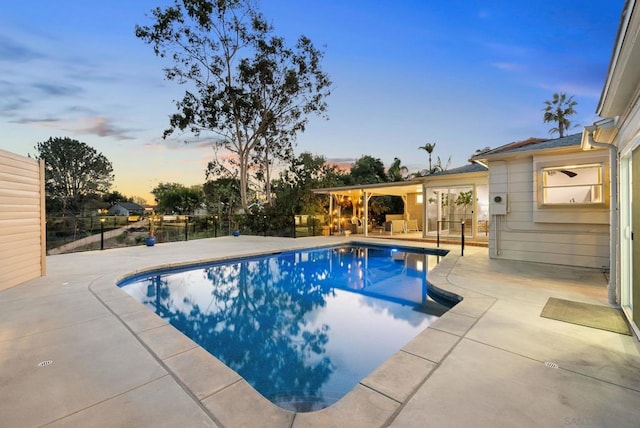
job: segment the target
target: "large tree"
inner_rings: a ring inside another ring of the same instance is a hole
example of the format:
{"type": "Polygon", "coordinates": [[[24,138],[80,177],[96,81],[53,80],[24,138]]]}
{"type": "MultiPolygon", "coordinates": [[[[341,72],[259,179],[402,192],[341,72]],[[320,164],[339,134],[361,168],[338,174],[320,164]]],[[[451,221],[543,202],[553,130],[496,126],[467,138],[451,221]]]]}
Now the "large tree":
{"type": "Polygon", "coordinates": [[[233,214],[240,205],[240,184],[238,180],[234,178],[223,177],[215,180],[209,180],[203,185],[203,189],[207,203],[214,212],[233,214]]]}
{"type": "Polygon", "coordinates": [[[154,195],[157,205],[156,210],[160,213],[185,214],[191,214],[203,203],[205,199],[202,187],[198,185],[187,187],[178,183],[160,183],[150,192],[154,195]]]}
{"type": "Polygon", "coordinates": [[[127,196],[116,190],[117,191],[108,192],[102,195],[102,201],[110,204],[114,204],[122,202],[134,202],[132,197],[127,197],[127,196]]]}
{"type": "Polygon", "coordinates": [[[277,213],[285,215],[298,214],[315,214],[322,213],[329,207],[325,207],[326,197],[322,195],[317,195],[312,192],[313,189],[339,186],[344,184],[345,174],[341,173],[336,166],[327,164],[326,159],[322,156],[312,154],[307,151],[292,159],[288,168],[280,173],[279,179],[274,182],[275,203],[273,209],[277,213]]]}
{"type": "Polygon", "coordinates": [[[365,155],[358,159],[351,168],[350,174],[354,184],[372,184],[376,183],[387,182],[388,178],[385,171],[384,165],[380,159],[367,155],[365,155]]]}
{"type": "Polygon", "coordinates": [[[157,56],[170,58],[174,65],[164,70],[166,79],[189,85],[182,99],[176,102],[177,112],[170,117],[170,128],[165,131],[165,138],[177,130],[191,132],[196,135],[207,133],[214,137],[214,150],[232,154],[223,157],[227,162],[215,160],[209,164],[208,172],[215,175],[227,169],[227,176],[237,177],[241,185],[241,205],[246,209],[248,205],[247,191],[250,173],[256,164],[268,165],[270,157],[289,156],[296,134],[304,130],[310,114],[323,114],[326,109],[325,97],[329,94],[330,80],[320,67],[322,54],[307,37],[301,36],[294,47],[287,46],[283,38],[274,35],[273,30],[251,0],[175,0],[174,5],[164,8],[155,8],[152,12],[155,22],[150,26],[136,26],[136,36],[152,46],[157,56]]]}
{"type": "Polygon", "coordinates": [[[573,100],[573,96],[567,97],[567,93],[554,93],[552,100],[545,101],[544,116],[543,118],[545,123],[552,122],[557,124],[557,126],[550,129],[549,134],[553,135],[553,134],[558,133],[560,138],[564,137],[565,131],[571,128],[571,122],[568,118],[576,113],[574,108],[577,104],[577,102],[573,100]]]}
{"type": "Polygon", "coordinates": [[[43,142],[39,142],[35,147],[37,158],[45,161],[45,190],[47,197],[52,204],[66,210],[77,212],[83,211],[83,205],[87,197],[94,195],[99,196],[109,191],[114,178],[112,165],[106,157],[85,143],[66,137],[62,138],[56,137],[43,142]]]}

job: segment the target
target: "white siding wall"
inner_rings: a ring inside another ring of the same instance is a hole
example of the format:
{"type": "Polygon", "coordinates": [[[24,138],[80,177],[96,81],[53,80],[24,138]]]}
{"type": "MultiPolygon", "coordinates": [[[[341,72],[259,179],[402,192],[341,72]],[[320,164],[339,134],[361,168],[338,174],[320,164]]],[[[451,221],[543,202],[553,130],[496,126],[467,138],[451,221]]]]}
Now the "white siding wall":
{"type": "Polygon", "coordinates": [[[569,214],[575,221],[571,223],[564,222],[560,223],[534,222],[534,209],[537,205],[535,198],[534,185],[533,157],[491,162],[489,166],[490,200],[497,194],[507,194],[507,215],[495,215],[491,209],[491,230],[489,243],[490,257],[495,258],[597,268],[609,268],[609,231],[608,224],[577,223],[583,217],[590,217],[589,210],[577,210],[569,214]]]}
{"type": "Polygon", "coordinates": [[[45,223],[44,200],[44,171],[42,165],[37,161],[0,150],[0,290],[5,289],[45,274],[45,223]]]}

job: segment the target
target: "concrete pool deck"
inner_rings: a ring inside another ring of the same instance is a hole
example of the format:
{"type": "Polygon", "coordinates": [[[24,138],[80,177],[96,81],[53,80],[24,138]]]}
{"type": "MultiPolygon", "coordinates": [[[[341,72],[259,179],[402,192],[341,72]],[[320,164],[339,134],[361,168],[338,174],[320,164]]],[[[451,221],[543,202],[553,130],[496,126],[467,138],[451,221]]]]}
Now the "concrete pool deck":
{"type": "MultiPolygon", "coordinates": [[[[549,296],[606,305],[606,278],[602,272],[520,262],[489,260],[486,248],[467,247],[463,258],[455,247],[428,276],[437,287],[463,295],[465,299],[399,351],[333,406],[318,412],[296,414],[282,410],[260,397],[243,379],[114,285],[124,275],[159,266],[339,243],[350,239],[331,237],[291,239],[241,236],[202,240],[51,256],[47,257],[47,275],[0,292],[0,422],[5,427],[60,426],[275,427],[315,427],[516,426],[637,427],[640,416],[640,346],[636,338],[543,318],[539,315],[549,296]]],[[[420,243],[401,242],[408,247],[420,243]]]]}

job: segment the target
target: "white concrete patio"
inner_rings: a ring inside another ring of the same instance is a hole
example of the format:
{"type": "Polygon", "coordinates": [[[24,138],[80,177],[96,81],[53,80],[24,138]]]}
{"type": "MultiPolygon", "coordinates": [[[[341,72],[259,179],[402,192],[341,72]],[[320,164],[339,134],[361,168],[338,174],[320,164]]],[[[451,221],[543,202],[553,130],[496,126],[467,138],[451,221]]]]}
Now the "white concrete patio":
{"type": "Polygon", "coordinates": [[[335,237],[290,239],[240,236],[72,254],[47,257],[48,275],[0,292],[0,420],[5,427],[66,426],[115,426],[324,427],[507,426],[530,427],[548,426],[637,427],[640,416],[640,347],[636,338],[547,319],[539,315],[549,296],[606,305],[606,280],[602,272],[536,264],[489,260],[486,248],[468,247],[461,258],[457,246],[428,276],[440,288],[463,295],[465,299],[388,360],[335,405],[318,412],[294,414],[278,408],[260,396],[242,378],[115,286],[116,281],[127,274],[160,266],[338,243],[348,239],[335,237]],[[39,367],[44,360],[53,363],[39,367]],[[544,363],[557,363],[557,369],[544,363]]]}

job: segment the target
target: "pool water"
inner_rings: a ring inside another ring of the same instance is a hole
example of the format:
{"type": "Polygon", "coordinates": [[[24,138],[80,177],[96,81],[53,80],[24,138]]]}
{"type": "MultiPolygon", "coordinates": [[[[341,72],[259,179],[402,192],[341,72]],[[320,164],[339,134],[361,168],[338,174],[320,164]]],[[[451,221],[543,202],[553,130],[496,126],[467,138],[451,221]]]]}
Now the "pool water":
{"type": "Polygon", "coordinates": [[[438,262],[440,255],[419,251],[358,245],[314,249],[232,260],[180,269],[159,271],[129,278],[119,283],[120,287],[159,315],[239,374],[265,397],[283,408],[294,411],[312,411],[327,407],[341,398],[376,368],[448,309],[430,299],[426,272],[438,262]]]}

